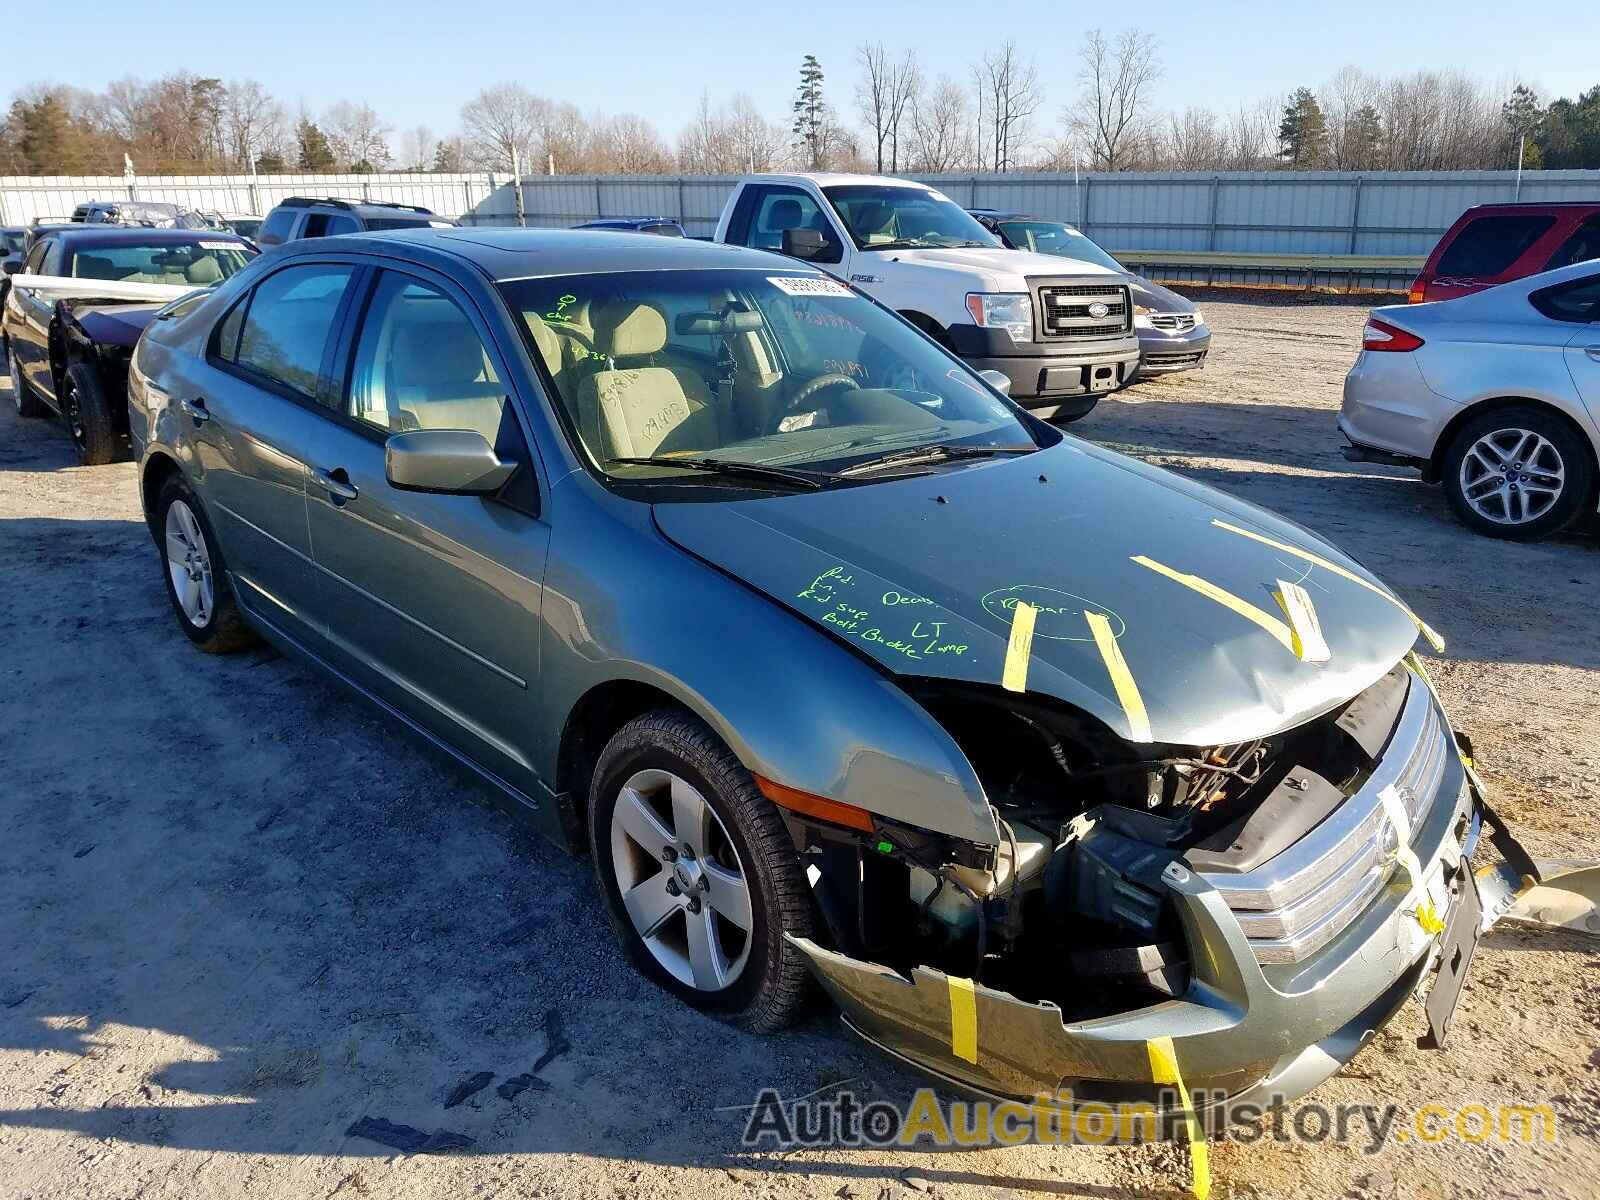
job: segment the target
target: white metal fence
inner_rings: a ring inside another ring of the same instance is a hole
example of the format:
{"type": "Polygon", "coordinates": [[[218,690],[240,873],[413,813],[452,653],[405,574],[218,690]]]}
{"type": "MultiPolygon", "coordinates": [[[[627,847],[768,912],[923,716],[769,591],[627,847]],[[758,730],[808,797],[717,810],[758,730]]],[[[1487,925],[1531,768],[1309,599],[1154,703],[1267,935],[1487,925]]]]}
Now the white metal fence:
{"type": "MultiPolygon", "coordinates": [[[[1600,171],[1511,172],[1353,173],[1275,172],[944,175],[922,177],[962,205],[1016,209],[1076,223],[1107,248],[1118,251],[1194,251],[1320,255],[1422,255],[1466,206],[1513,200],[1600,200],[1600,171]]],[[[24,224],[38,217],[67,218],[75,205],[89,199],[133,198],[171,202],[205,211],[261,214],[288,195],[327,195],[417,204],[473,224],[509,224],[517,220],[516,195],[508,177],[485,173],[455,174],[307,175],[160,177],[0,177],[0,223],[24,224]]],[[[680,219],[691,234],[709,235],[736,177],[658,176],[526,177],[520,183],[527,224],[564,227],[603,216],[665,216],[680,219]]]]}

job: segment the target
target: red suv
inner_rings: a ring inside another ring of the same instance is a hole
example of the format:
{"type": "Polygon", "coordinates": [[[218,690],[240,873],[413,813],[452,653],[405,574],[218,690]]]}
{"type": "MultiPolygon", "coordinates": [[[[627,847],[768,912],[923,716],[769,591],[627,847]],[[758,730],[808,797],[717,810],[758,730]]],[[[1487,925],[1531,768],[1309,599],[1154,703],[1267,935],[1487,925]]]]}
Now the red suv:
{"type": "Polygon", "coordinates": [[[1408,299],[1413,303],[1450,299],[1544,271],[1600,257],[1600,202],[1532,203],[1478,205],[1467,209],[1439,241],[1410,289],[1408,299]]]}

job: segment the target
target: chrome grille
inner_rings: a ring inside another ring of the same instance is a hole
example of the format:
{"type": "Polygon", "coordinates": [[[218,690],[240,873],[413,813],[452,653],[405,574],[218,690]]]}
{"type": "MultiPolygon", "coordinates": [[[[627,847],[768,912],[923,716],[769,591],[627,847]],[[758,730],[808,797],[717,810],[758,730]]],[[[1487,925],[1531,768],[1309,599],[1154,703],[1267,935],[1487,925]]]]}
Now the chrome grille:
{"type": "Polygon", "coordinates": [[[1099,338],[1117,336],[1131,328],[1131,307],[1126,286],[1114,283],[1086,284],[1042,283],[1036,287],[1041,317],[1041,337],[1046,338],[1099,338]]]}
{"type": "Polygon", "coordinates": [[[1232,908],[1260,963],[1297,963],[1328,943],[1353,921],[1381,891],[1394,867],[1392,855],[1397,846],[1393,827],[1384,819],[1379,794],[1391,785],[1398,792],[1415,832],[1431,809],[1446,772],[1454,741],[1427,687],[1413,676],[1402,712],[1377,767],[1361,788],[1305,837],[1254,871],[1237,874],[1207,873],[1205,877],[1232,908]]]}
{"type": "Polygon", "coordinates": [[[1193,314],[1151,314],[1150,319],[1152,327],[1168,331],[1184,332],[1194,328],[1196,321],[1193,314]]]}

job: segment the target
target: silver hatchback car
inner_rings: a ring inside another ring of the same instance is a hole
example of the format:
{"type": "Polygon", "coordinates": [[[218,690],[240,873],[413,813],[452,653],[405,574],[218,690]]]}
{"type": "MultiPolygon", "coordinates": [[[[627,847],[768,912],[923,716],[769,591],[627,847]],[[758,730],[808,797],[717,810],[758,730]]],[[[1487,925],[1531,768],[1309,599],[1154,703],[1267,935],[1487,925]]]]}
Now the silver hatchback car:
{"type": "Polygon", "coordinates": [[[592,854],[598,888],[627,954],[671,994],[754,1030],[781,1027],[818,979],[858,1033],[943,1078],[1000,1096],[1075,1104],[1146,1100],[1157,1125],[1190,1104],[1151,1063],[1167,1038],[1195,1108],[1218,1121],[1294,1097],[1337,1069],[1420,986],[1441,1041],[1475,941],[1533,867],[1493,818],[1412,646],[1425,627],[1404,602],[1333,546],[1258,508],[1066,436],[1028,414],[889,310],[806,265],[754,250],[615,233],[456,229],[321,239],[270,252],[216,290],[167,308],[138,346],[129,389],[142,496],[179,626],[203,650],[227,650],[261,634],[319,664],[519,801],[564,845],[592,854]],[[1477,876],[1466,866],[1486,821],[1511,862],[1477,876]]]}

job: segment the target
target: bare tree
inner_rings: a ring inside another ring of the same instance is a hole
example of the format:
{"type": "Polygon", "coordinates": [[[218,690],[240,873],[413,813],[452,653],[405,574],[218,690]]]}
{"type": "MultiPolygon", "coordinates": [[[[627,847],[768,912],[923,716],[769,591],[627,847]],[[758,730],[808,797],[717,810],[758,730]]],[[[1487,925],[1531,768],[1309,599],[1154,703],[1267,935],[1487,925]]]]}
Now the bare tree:
{"type": "Polygon", "coordinates": [[[677,151],[678,168],[686,173],[705,174],[721,174],[740,170],[735,149],[731,122],[725,112],[712,106],[709,92],[702,92],[696,115],[679,137],[677,151]]]}
{"type": "Polygon", "coordinates": [[[886,165],[891,172],[898,169],[899,148],[908,112],[916,92],[920,90],[921,78],[914,51],[907,50],[898,60],[892,59],[882,42],[875,44],[863,43],[856,52],[862,73],[856,84],[856,101],[862,118],[872,131],[875,170],[882,174],[886,165]]]}
{"type": "MultiPolygon", "coordinates": [[[[470,160],[480,168],[508,172],[512,170],[514,161],[519,159],[525,168],[530,161],[548,103],[517,83],[502,83],[484,89],[462,108],[460,116],[470,160]]],[[[542,169],[544,165],[541,161],[533,169],[542,169]]]]}
{"type": "Polygon", "coordinates": [[[1222,166],[1226,153],[1226,139],[1216,114],[1209,109],[1191,106],[1181,114],[1169,114],[1165,151],[1161,156],[1169,168],[1182,171],[1214,170],[1222,166]]]}
{"type": "Polygon", "coordinates": [[[1128,170],[1134,150],[1146,132],[1148,95],[1163,72],[1154,35],[1127,29],[1110,42],[1098,29],[1089,31],[1080,52],[1081,64],[1079,79],[1082,90],[1076,108],[1066,114],[1068,121],[1086,141],[1092,164],[1102,170],[1128,170]]]}
{"type": "Polygon", "coordinates": [[[1029,121],[1041,105],[1043,97],[1035,64],[1021,57],[1014,41],[1008,40],[998,50],[986,52],[974,69],[978,83],[980,102],[979,123],[987,122],[987,143],[992,156],[992,169],[997,172],[1009,170],[1016,166],[1026,141],[1029,121]]]}
{"type": "Polygon", "coordinates": [[[735,93],[730,105],[729,118],[735,161],[730,170],[757,172],[775,170],[787,164],[789,133],[782,125],[770,121],[761,114],[750,97],[744,93],[735,93]]]}
{"type": "Polygon", "coordinates": [[[222,103],[222,119],[227,155],[238,170],[249,170],[252,164],[264,156],[281,154],[289,142],[286,115],[282,107],[259,82],[244,80],[227,83],[222,103]]]}
{"type": "Polygon", "coordinates": [[[429,126],[422,124],[408,130],[400,137],[400,166],[402,170],[422,172],[434,170],[440,143],[429,126]]]}
{"type": "Polygon", "coordinates": [[[1231,170],[1260,170],[1276,161],[1277,143],[1277,132],[1281,103],[1275,99],[1265,99],[1250,105],[1241,105],[1237,111],[1229,116],[1226,125],[1224,166],[1231,170]]]}
{"type": "Polygon", "coordinates": [[[910,145],[911,161],[918,172],[937,173],[955,170],[971,161],[973,153],[970,134],[972,115],[968,94],[958,81],[948,75],[941,75],[930,91],[914,98],[910,113],[910,145]]]}
{"type": "Polygon", "coordinates": [[[660,174],[671,168],[671,154],[653,126],[644,117],[625,112],[597,125],[598,161],[593,165],[597,168],[622,174],[660,174]]]}
{"type": "Polygon", "coordinates": [[[380,169],[386,165],[392,155],[386,138],[392,129],[369,104],[343,101],[332,105],[324,114],[320,124],[340,165],[352,168],[380,169]]]}

